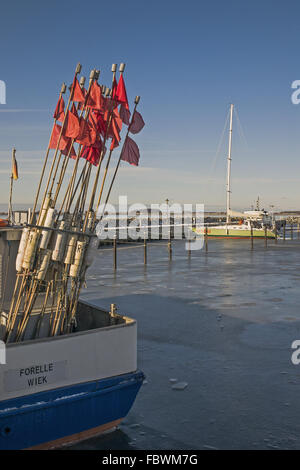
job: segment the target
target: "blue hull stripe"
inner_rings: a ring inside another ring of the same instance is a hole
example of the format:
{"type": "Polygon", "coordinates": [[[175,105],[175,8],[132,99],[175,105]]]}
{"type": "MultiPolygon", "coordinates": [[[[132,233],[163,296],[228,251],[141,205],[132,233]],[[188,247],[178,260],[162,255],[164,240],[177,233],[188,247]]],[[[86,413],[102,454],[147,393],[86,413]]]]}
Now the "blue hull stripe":
{"type": "Polygon", "coordinates": [[[126,416],[133,403],[144,378],[143,372],[139,371],[107,379],[60,388],[0,402],[0,450],[21,449],[36,446],[40,444],[59,439],[110,423],[126,416]]]}

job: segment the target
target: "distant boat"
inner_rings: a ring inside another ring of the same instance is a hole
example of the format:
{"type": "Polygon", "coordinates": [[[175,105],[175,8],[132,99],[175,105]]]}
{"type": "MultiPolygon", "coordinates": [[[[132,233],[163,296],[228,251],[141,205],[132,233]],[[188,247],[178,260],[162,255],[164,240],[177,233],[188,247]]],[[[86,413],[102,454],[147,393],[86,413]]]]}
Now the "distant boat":
{"type": "Polygon", "coordinates": [[[230,104],[230,111],[229,138],[228,148],[227,167],[227,178],[226,191],[227,195],[226,206],[226,223],[224,224],[193,228],[194,232],[199,235],[203,235],[206,231],[208,237],[231,238],[229,239],[250,238],[252,236],[256,238],[263,238],[266,236],[271,239],[275,238],[275,234],[272,228],[272,219],[266,211],[257,209],[252,211],[239,212],[231,210],[231,190],[230,186],[231,178],[231,165],[232,135],[233,113],[234,104],[230,104]],[[240,220],[237,222],[231,222],[232,218],[240,220]]]}

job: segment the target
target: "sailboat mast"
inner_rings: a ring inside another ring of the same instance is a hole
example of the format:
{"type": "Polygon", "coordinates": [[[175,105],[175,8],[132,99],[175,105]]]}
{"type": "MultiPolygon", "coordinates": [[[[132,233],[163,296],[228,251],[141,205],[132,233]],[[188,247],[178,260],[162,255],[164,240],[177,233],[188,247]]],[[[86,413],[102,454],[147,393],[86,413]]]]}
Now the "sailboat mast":
{"type": "Polygon", "coordinates": [[[230,115],[229,136],[228,150],[227,165],[227,195],[226,216],[226,223],[230,223],[230,214],[229,212],[231,208],[230,205],[230,198],[231,190],[230,186],[231,166],[231,162],[232,136],[232,131],[233,113],[233,109],[234,105],[232,103],[230,106],[230,115]]]}

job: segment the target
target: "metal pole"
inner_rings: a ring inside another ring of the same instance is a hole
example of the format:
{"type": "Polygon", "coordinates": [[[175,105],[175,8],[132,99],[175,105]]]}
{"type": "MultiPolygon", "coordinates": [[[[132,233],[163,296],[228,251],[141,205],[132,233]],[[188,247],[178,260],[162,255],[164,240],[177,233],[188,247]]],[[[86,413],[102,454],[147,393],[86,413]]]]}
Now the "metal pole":
{"type": "Polygon", "coordinates": [[[230,221],[230,217],[229,213],[230,209],[230,193],[231,195],[230,182],[231,163],[232,157],[231,159],[232,139],[232,129],[233,113],[233,109],[234,105],[232,103],[230,106],[230,118],[229,137],[228,148],[227,169],[227,195],[226,216],[226,223],[228,224],[230,221]]]}

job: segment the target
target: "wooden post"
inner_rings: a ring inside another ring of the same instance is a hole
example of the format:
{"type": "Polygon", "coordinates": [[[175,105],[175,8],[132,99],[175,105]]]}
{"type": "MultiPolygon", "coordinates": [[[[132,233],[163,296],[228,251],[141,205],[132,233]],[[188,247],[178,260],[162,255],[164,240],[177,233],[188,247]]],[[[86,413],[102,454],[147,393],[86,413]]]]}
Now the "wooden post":
{"type": "Polygon", "coordinates": [[[253,232],[253,227],[251,222],[251,237],[250,235],[251,241],[251,249],[252,251],[254,247],[253,232]]]}
{"type": "Polygon", "coordinates": [[[265,225],[264,230],[265,245],[265,248],[267,248],[267,228],[265,225]]]}
{"type": "Polygon", "coordinates": [[[144,265],[148,264],[147,263],[147,242],[145,234],[144,236],[144,265]]]}
{"type": "Polygon", "coordinates": [[[299,230],[300,226],[299,227],[299,223],[298,221],[297,228],[297,238],[299,239],[300,238],[300,234],[299,230]]]}
{"type": "Polygon", "coordinates": [[[117,268],[117,243],[116,236],[113,241],[113,245],[114,259],[114,269],[116,272],[117,268]]]}
{"type": "Polygon", "coordinates": [[[188,257],[190,260],[191,256],[191,240],[188,240],[188,257]]]}
{"type": "Polygon", "coordinates": [[[278,240],[277,233],[277,228],[276,223],[274,227],[275,238],[275,242],[276,244],[278,240]]]}
{"type": "Polygon", "coordinates": [[[205,230],[205,251],[208,252],[208,230],[206,225],[205,230]]]}
{"type": "Polygon", "coordinates": [[[284,222],[283,229],[283,239],[285,242],[286,236],[286,222],[284,222]]]}
{"type": "Polygon", "coordinates": [[[291,239],[293,239],[293,223],[291,223],[291,227],[290,231],[291,235],[291,239]]]}
{"type": "Polygon", "coordinates": [[[172,261],[172,247],[171,238],[169,238],[168,247],[169,257],[169,261],[172,261]]]}

